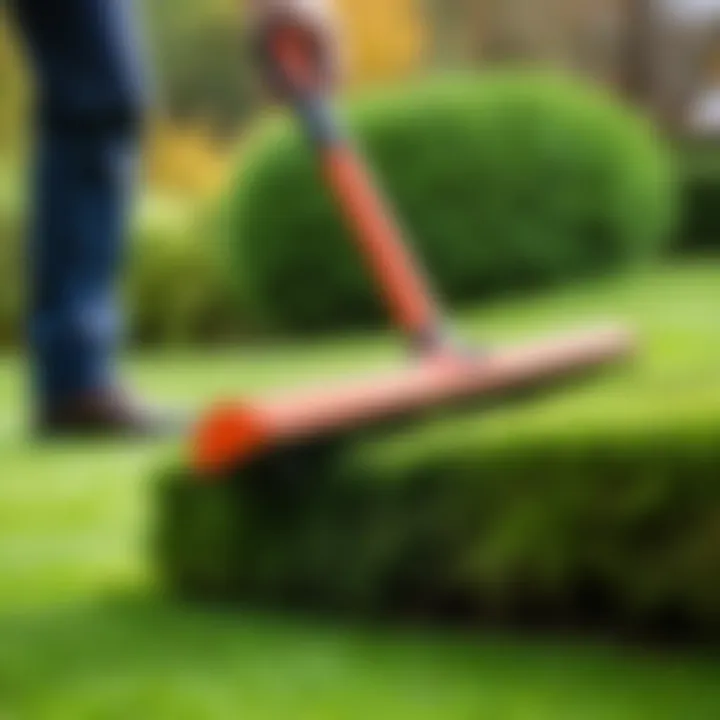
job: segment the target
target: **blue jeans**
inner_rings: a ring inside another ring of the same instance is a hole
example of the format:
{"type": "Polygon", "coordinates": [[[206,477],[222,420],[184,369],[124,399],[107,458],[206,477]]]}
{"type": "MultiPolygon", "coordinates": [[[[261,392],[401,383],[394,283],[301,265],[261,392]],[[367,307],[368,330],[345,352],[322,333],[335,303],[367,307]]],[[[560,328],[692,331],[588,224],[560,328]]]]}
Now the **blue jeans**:
{"type": "Polygon", "coordinates": [[[120,332],[117,285],[138,152],[139,132],[146,100],[142,55],[134,25],[132,0],[14,0],[15,13],[28,49],[37,87],[37,147],[34,210],[29,251],[30,267],[29,329],[35,389],[40,403],[53,404],[98,391],[115,382],[113,362],[120,332]]]}

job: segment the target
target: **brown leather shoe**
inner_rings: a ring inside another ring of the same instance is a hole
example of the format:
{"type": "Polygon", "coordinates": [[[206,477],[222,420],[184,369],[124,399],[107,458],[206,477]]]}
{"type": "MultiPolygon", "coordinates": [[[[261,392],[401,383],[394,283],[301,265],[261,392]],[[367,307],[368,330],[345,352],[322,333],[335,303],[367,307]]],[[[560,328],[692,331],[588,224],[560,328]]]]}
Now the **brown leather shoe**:
{"type": "Polygon", "coordinates": [[[127,394],[115,389],[111,389],[87,395],[44,408],[40,412],[38,420],[38,435],[46,439],[75,437],[153,439],[171,438],[182,435],[188,429],[188,423],[177,417],[144,407],[127,394]]]}

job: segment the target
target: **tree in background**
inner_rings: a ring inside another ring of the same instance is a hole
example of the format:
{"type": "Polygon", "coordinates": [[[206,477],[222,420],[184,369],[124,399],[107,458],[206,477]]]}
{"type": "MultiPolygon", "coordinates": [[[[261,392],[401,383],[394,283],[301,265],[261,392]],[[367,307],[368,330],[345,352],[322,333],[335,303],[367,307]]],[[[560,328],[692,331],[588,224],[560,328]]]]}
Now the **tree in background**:
{"type": "Polygon", "coordinates": [[[519,63],[563,68],[615,87],[635,100],[646,102],[651,98],[659,50],[656,26],[657,0],[427,0],[432,12],[433,26],[440,37],[436,46],[441,64],[450,57],[454,64],[473,65],[519,63]]]}

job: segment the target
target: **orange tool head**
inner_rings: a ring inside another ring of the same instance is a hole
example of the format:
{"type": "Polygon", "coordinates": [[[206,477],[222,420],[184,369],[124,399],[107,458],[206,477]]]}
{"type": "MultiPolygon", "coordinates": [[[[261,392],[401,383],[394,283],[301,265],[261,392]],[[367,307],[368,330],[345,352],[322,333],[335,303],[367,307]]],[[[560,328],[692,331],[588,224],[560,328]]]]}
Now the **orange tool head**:
{"type": "Polygon", "coordinates": [[[220,471],[238,461],[260,453],[273,442],[272,431],[263,421],[261,408],[255,409],[251,403],[246,404],[227,402],[214,407],[202,420],[197,429],[194,444],[194,464],[197,470],[204,474],[210,474],[220,471]]]}
{"type": "Polygon", "coordinates": [[[628,356],[634,347],[633,337],[625,329],[610,327],[508,348],[477,359],[458,358],[451,355],[431,356],[407,368],[337,386],[306,390],[284,397],[261,399],[250,402],[224,403],[211,410],[198,426],[193,445],[194,466],[201,476],[211,479],[227,470],[240,466],[279,448],[371,426],[387,420],[404,417],[423,409],[475,399],[485,399],[550,383],[610,364],[628,356]]]}

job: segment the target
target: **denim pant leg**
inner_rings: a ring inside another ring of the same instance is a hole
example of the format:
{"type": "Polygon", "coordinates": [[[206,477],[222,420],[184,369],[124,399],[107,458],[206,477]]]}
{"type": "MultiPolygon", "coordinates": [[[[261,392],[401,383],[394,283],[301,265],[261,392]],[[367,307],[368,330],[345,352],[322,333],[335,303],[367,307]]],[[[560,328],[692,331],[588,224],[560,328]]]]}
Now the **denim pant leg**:
{"type": "Polygon", "coordinates": [[[15,0],[15,11],[26,42],[37,84],[37,147],[33,227],[29,250],[30,269],[30,335],[35,389],[40,403],[54,403],[100,389],[114,382],[113,362],[120,331],[116,292],[137,157],[140,124],[146,101],[142,56],[134,23],[132,0],[64,0],[56,4],[41,0],[15,0]]]}

